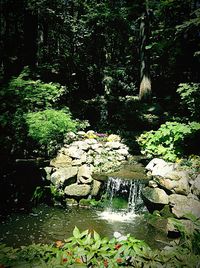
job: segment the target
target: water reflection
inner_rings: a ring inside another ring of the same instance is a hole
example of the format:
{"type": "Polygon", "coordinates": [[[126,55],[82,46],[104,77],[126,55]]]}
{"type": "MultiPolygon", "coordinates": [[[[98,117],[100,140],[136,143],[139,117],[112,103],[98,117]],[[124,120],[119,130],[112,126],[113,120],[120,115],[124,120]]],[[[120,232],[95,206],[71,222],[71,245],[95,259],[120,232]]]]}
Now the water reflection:
{"type": "MultiPolygon", "coordinates": [[[[152,228],[149,227],[142,216],[137,216],[131,215],[133,217],[120,219],[113,221],[110,216],[104,218],[102,212],[93,209],[81,208],[72,208],[66,209],[55,207],[50,207],[46,205],[40,205],[28,214],[14,213],[8,216],[8,218],[1,223],[0,232],[0,242],[2,242],[15,247],[35,243],[52,243],[58,240],[62,240],[68,237],[72,236],[72,232],[75,226],[76,226],[82,231],[86,229],[95,230],[102,236],[112,237],[114,232],[119,231],[123,236],[129,233],[139,239],[145,240],[150,245],[154,247],[158,247],[158,243],[155,240],[155,233],[152,228]]],[[[159,239],[165,239],[167,238],[161,237],[159,239]]]]}

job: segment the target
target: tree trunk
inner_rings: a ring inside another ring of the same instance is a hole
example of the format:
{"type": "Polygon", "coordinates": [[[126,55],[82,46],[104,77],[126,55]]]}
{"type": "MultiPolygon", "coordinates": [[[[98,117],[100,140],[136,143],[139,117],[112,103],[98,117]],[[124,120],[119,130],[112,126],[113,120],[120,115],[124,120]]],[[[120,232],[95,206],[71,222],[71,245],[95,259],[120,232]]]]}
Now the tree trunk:
{"type": "Polygon", "coordinates": [[[140,60],[141,64],[140,71],[140,84],[139,95],[139,99],[145,101],[150,100],[152,91],[151,90],[150,70],[149,61],[149,53],[146,47],[148,43],[149,35],[149,16],[148,1],[146,1],[145,7],[145,11],[142,16],[141,18],[140,29],[140,60]]]}
{"type": "Polygon", "coordinates": [[[37,15],[33,14],[32,13],[31,11],[27,10],[25,10],[24,21],[24,64],[29,66],[31,67],[35,67],[37,60],[37,49],[38,25],[38,19],[37,15]]]}

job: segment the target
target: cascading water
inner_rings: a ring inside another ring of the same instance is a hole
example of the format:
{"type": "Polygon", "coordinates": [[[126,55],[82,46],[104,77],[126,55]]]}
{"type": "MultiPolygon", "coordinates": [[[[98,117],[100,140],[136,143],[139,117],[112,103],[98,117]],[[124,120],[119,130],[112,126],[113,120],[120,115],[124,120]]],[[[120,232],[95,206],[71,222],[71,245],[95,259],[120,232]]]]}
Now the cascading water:
{"type": "Polygon", "coordinates": [[[139,212],[141,212],[144,208],[143,202],[141,196],[141,191],[143,187],[144,184],[139,180],[123,179],[115,177],[109,177],[107,184],[106,193],[107,199],[109,200],[108,205],[106,209],[102,214],[101,216],[106,219],[110,220],[123,221],[129,220],[136,216],[139,212]],[[118,203],[122,203],[122,206],[117,207],[118,203]]]}

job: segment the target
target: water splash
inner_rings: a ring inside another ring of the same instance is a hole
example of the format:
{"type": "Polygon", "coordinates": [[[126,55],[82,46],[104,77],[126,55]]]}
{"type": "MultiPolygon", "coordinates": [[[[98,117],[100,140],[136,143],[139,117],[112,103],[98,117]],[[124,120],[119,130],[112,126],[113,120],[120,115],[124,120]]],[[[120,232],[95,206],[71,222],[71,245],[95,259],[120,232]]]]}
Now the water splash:
{"type": "Polygon", "coordinates": [[[109,204],[106,210],[101,213],[100,217],[107,220],[112,221],[118,221],[122,222],[126,221],[130,221],[137,216],[137,213],[143,209],[143,202],[141,196],[141,192],[143,185],[140,180],[127,180],[119,178],[113,177],[109,177],[107,184],[106,195],[107,196],[109,200],[109,204]],[[127,202],[127,203],[126,207],[122,209],[114,207],[113,205],[115,198],[119,198],[127,202]]]}

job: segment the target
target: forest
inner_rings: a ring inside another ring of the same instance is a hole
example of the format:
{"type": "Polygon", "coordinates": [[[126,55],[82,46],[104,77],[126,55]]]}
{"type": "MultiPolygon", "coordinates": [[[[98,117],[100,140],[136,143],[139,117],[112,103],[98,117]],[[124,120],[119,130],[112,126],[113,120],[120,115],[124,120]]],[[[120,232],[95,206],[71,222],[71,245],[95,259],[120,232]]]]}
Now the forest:
{"type": "MultiPolygon", "coordinates": [[[[16,167],[17,161],[44,161],[53,159],[66,141],[68,133],[89,133],[87,138],[108,141],[112,135],[112,142],[117,142],[118,134],[128,147],[131,155],[142,155],[146,162],[157,157],[171,163],[180,163],[192,170],[197,178],[200,172],[200,0],[194,0],[63,0],[0,0],[0,7],[0,96],[1,100],[0,111],[0,151],[1,200],[4,214],[8,204],[12,207],[19,196],[15,193],[7,203],[6,199],[10,194],[12,182],[10,175],[16,167]]],[[[107,247],[116,247],[115,242],[103,241],[95,231],[92,238],[89,231],[81,232],[75,228],[69,245],[81,267],[116,267],[120,266],[135,267],[163,267],[154,265],[166,263],[169,259],[167,255],[157,255],[157,263],[152,266],[142,266],[143,252],[148,252],[148,247],[137,240],[139,259],[121,259],[121,254],[115,255],[115,248],[105,253],[100,262],[101,249],[107,247]],[[92,255],[88,255],[88,260],[78,258],[79,253],[74,246],[77,242],[83,248],[86,242],[98,244],[92,255]],[[108,258],[115,256],[115,263],[109,264],[108,258]]],[[[64,253],[67,244],[58,244],[56,250],[43,248],[40,253],[35,249],[36,254],[43,256],[44,263],[58,257],[62,259],[62,266],[73,267],[75,261],[64,253]]],[[[13,266],[9,258],[0,255],[0,267],[30,267],[28,266],[13,266]]],[[[122,253],[125,248],[134,251],[132,238],[128,238],[120,244],[122,253]]],[[[199,248],[200,231],[196,237],[190,246],[199,248]]],[[[167,267],[199,267],[197,266],[179,266],[171,258],[167,267]]],[[[199,201],[200,195],[200,184],[197,191],[190,185],[199,201]]],[[[50,266],[37,266],[40,267],[59,267],[56,262],[50,266]]],[[[149,260],[156,261],[153,257],[148,255],[149,260]]],[[[198,227],[200,222],[193,219],[198,227]]],[[[5,251],[3,246],[0,250],[5,251]]]]}

